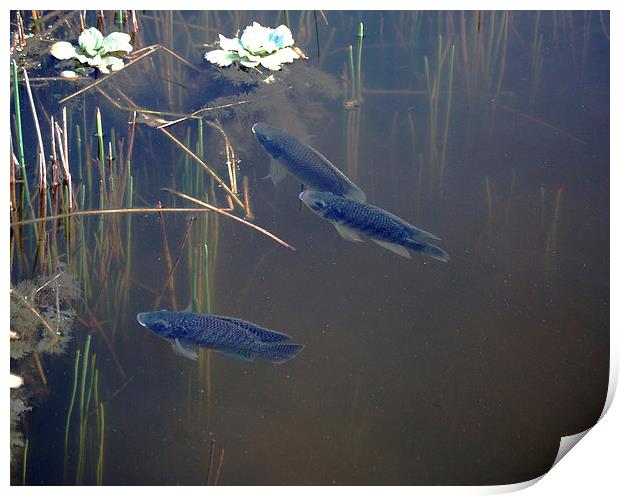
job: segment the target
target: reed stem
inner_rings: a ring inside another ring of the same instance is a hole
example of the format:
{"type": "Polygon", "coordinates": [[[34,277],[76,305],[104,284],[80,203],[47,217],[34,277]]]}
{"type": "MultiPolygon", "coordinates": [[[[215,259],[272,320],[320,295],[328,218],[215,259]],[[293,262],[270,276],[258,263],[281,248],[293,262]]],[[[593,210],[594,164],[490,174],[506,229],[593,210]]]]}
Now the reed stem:
{"type": "Polygon", "coordinates": [[[68,450],[68,446],[69,432],[71,416],[73,409],[75,401],[78,379],[78,374],[80,355],[80,350],[78,349],[76,353],[76,356],[74,364],[73,382],[71,396],[70,398],[67,416],[65,430],[64,446],[65,450],[64,463],[64,476],[66,482],[67,472],[68,450]]]}

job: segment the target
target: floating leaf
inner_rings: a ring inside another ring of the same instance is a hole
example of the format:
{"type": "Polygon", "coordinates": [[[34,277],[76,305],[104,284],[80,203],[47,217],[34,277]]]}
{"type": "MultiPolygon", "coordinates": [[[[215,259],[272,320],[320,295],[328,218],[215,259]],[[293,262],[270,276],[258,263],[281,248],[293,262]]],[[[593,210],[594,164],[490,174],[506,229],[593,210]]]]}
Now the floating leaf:
{"type": "Polygon", "coordinates": [[[252,68],[258,66],[260,63],[260,61],[248,59],[247,57],[243,57],[239,59],[239,63],[244,66],[247,67],[252,68]]]}
{"type": "Polygon", "coordinates": [[[221,67],[225,67],[230,65],[234,62],[241,59],[237,53],[224,50],[213,50],[205,54],[205,57],[208,61],[221,67]]]}
{"type": "Polygon", "coordinates": [[[105,54],[115,52],[130,52],[134,49],[130,43],[130,35],[126,33],[117,32],[113,32],[104,38],[102,42],[102,52],[105,54]]]}
{"type": "Polygon", "coordinates": [[[281,69],[281,65],[284,63],[292,63],[296,59],[300,58],[298,54],[291,48],[287,47],[279,50],[270,55],[261,58],[260,63],[262,65],[268,69],[276,71],[281,69]]]}
{"type": "Polygon", "coordinates": [[[237,51],[243,48],[238,38],[227,38],[220,34],[219,35],[219,45],[222,50],[233,51],[237,51]]]}
{"type": "MultiPolygon", "coordinates": [[[[124,61],[120,58],[111,55],[107,55],[102,58],[102,63],[99,67],[101,71],[101,66],[107,67],[110,66],[111,71],[116,71],[122,69],[124,66],[124,61]]],[[[106,72],[103,69],[102,72],[106,72]]]]}
{"type": "Polygon", "coordinates": [[[76,57],[77,51],[75,47],[71,44],[64,41],[60,41],[55,43],[50,47],[50,51],[53,56],[58,59],[63,60],[67,60],[76,57]]]}
{"type": "Polygon", "coordinates": [[[79,45],[83,52],[87,54],[92,57],[96,56],[103,45],[103,36],[99,30],[94,27],[92,27],[83,31],[80,35],[78,39],[79,45]]]}

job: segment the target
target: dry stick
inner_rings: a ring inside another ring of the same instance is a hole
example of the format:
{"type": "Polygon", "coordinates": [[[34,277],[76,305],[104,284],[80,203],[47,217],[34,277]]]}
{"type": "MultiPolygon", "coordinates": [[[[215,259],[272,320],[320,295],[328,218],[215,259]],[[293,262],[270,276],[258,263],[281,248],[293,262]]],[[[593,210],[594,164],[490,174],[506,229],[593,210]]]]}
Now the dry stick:
{"type": "MultiPolygon", "coordinates": [[[[198,212],[213,211],[213,207],[209,206],[208,208],[143,208],[121,209],[108,209],[72,212],[33,219],[19,221],[11,223],[10,227],[37,223],[42,222],[52,221],[69,217],[73,217],[93,215],[122,214],[135,214],[161,212],[198,212]]],[[[242,220],[236,217],[235,217],[237,220],[242,220]]]]}
{"type": "Polygon", "coordinates": [[[205,169],[213,177],[241,208],[243,210],[245,210],[245,206],[239,198],[213,170],[199,157],[189,149],[180,141],[164,128],[157,128],[166,135],[176,144],[189,155],[205,169]]]}
{"type": "Polygon", "coordinates": [[[126,373],[120,363],[111,343],[100,322],[96,320],[95,316],[91,310],[88,310],[91,320],[91,324],[78,317],[76,319],[86,327],[95,329],[102,335],[115,364],[122,378],[126,378],[126,373]]]}
{"type": "Polygon", "coordinates": [[[193,117],[189,117],[185,114],[169,111],[159,111],[142,108],[137,107],[133,101],[119,88],[114,88],[118,93],[132,107],[128,107],[120,104],[100,88],[95,89],[113,105],[120,110],[132,112],[140,112],[141,115],[137,116],[138,121],[146,124],[152,127],[167,126],[193,117]],[[148,114],[175,117],[181,117],[174,121],[169,121],[165,119],[161,119],[141,114],[148,114]]]}
{"type": "Polygon", "coordinates": [[[59,337],[54,331],[49,324],[45,319],[28,301],[25,297],[16,292],[11,288],[9,293],[16,295],[23,304],[30,309],[33,314],[39,319],[44,326],[53,336],[55,340],[59,340],[59,337]]]}
{"type": "Polygon", "coordinates": [[[231,186],[231,190],[236,194],[238,193],[236,177],[235,160],[234,151],[226,133],[221,125],[217,121],[215,122],[205,121],[207,125],[216,128],[223,136],[225,142],[225,146],[227,159],[227,165],[230,181],[231,186]]]}
{"type": "MultiPolygon", "coordinates": [[[[165,291],[165,290],[168,285],[169,281],[173,281],[172,277],[179,263],[185,246],[187,242],[192,223],[197,219],[195,217],[191,217],[186,224],[185,231],[181,242],[179,246],[178,254],[175,260],[174,264],[170,270],[167,278],[153,306],[155,310],[158,308],[165,291]]],[[[171,290],[174,296],[174,288],[171,284],[171,290]]],[[[176,301],[174,301],[173,305],[176,309],[176,301]]]]}
{"type": "MultiPolygon", "coordinates": [[[[175,291],[174,278],[172,278],[173,270],[173,266],[168,243],[165,223],[163,214],[160,214],[160,225],[162,233],[162,237],[163,249],[169,275],[171,276],[167,279],[166,284],[162,289],[162,295],[167,285],[169,285],[171,296],[172,294],[172,305],[174,310],[178,309],[175,295],[175,291]]],[[[159,202],[157,206],[161,207],[161,202],[159,202]]]]}
{"type": "Polygon", "coordinates": [[[505,105],[499,103],[495,101],[493,104],[502,109],[506,111],[514,113],[530,121],[534,122],[551,129],[559,133],[576,142],[584,145],[588,143],[585,141],[558,127],[533,116],[529,115],[505,105]]]}
{"type": "Polygon", "coordinates": [[[249,197],[249,180],[248,176],[243,176],[242,182],[243,186],[244,197],[246,214],[246,218],[252,220],[254,217],[252,212],[251,209],[249,197]]]}
{"type": "Polygon", "coordinates": [[[210,444],[210,448],[208,462],[207,474],[206,481],[206,485],[209,485],[210,480],[210,476],[212,469],[215,444],[215,440],[216,439],[212,438],[210,444]]]}
{"type": "Polygon", "coordinates": [[[39,161],[39,190],[45,190],[47,186],[44,152],[43,142],[36,109],[33,98],[28,76],[27,72],[24,68],[24,78],[31,108],[39,147],[39,155],[38,153],[39,161]]]}
{"type": "Polygon", "coordinates": [[[157,51],[157,50],[162,49],[188,66],[200,73],[199,69],[185,59],[163,45],[156,44],[146,47],[134,52],[134,57],[121,69],[117,71],[114,71],[89,85],[66,97],[58,101],[59,104],[63,104],[70,99],[89,90],[125,70],[133,64],[157,51]]]}
{"type": "Polygon", "coordinates": [[[44,385],[47,385],[47,379],[42,366],[38,352],[34,352],[33,355],[36,367],[39,374],[44,385]]]}
{"type": "MultiPolygon", "coordinates": [[[[106,400],[105,399],[106,403],[108,403],[113,399],[124,389],[133,381],[134,377],[135,376],[131,376],[106,400]]],[[[89,418],[91,415],[95,414],[97,410],[97,406],[94,406],[88,413],[89,418]]]]}
{"type": "Polygon", "coordinates": [[[111,72],[110,74],[99,79],[89,85],[58,101],[58,104],[62,104],[71,99],[89,90],[107,80],[124,71],[133,64],[137,62],[143,58],[155,52],[155,51],[161,47],[157,45],[153,45],[145,48],[141,51],[148,50],[150,51],[140,55],[129,62],[121,69],[117,71],[111,72]]]}
{"type": "Polygon", "coordinates": [[[216,212],[226,217],[233,219],[258,231],[276,242],[282,246],[290,249],[294,251],[296,250],[295,248],[274,235],[268,231],[252,223],[231,214],[224,210],[203,202],[192,197],[168,188],[162,188],[162,190],[174,194],[194,203],[202,206],[209,210],[216,212]]]}
{"type": "MultiPolygon", "coordinates": [[[[61,166],[63,170],[63,175],[68,187],[68,207],[71,211],[73,203],[72,188],[72,182],[68,164],[68,158],[66,155],[66,150],[63,144],[63,139],[61,135],[61,131],[60,127],[56,121],[55,126],[56,134],[59,146],[58,148],[60,155],[60,160],[61,166]]],[[[66,120],[65,122],[65,133],[66,131],[66,120]]]]}
{"type": "Polygon", "coordinates": [[[224,448],[222,448],[218,465],[213,485],[217,485],[219,480],[220,475],[224,457],[224,448]]]}

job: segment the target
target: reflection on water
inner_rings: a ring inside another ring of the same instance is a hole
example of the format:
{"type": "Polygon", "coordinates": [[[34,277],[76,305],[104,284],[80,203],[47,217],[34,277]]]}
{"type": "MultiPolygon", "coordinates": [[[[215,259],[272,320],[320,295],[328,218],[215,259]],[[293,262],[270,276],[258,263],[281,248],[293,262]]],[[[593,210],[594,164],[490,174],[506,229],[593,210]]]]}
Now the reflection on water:
{"type": "MultiPolygon", "coordinates": [[[[273,28],[285,20],[283,12],[137,12],[136,63],[78,95],[70,96],[95,80],[49,81],[62,68],[46,54],[37,36],[29,38],[18,62],[20,107],[32,208],[20,199],[21,183],[16,184],[12,221],[64,212],[69,192],[63,164],[69,164],[76,210],[170,207],[201,208],[171,190],[224,209],[226,213],[143,211],[125,215],[89,216],[13,227],[11,282],[52,280],[59,268],[78,280],[84,297],[75,308],[74,339],[64,355],[32,354],[11,364],[27,381],[17,394],[34,405],[17,424],[28,444],[26,483],[185,484],[500,484],[524,481],[546,472],[555,457],[560,437],[590,428],[601,412],[607,388],[609,346],[609,14],[594,12],[325,12],[286,12],[294,38],[309,59],[294,62],[265,83],[268,74],[216,68],[204,60],[205,46],[221,33],[229,37],[255,20],[273,28]],[[260,120],[284,128],[316,148],[365,192],[368,201],[439,237],[451,260],[447,264],[416,254],[409,260],[371,243],[349,243],[299,202],[300,183],[290,176],[275,187],[267,177],[270,162],[250,130],[260,120]],[[291,335],[306,348],[288,363],[244,362],[201,350],[197,362],[172,353],[170,346],[138,324],[136,314],[158,308],[181,311],[190,305],[199,312],[233,316],[291,335]],[[41,124],[48,175],[48,197],[41,202],[37,190],[37,139],[21,67],[27,68],[41,124]],[[295,248],[291,250],[224,213],[252,222],[295,248]],[[57,140],[52,154],[49,117],[58,122],[57,140]],[[67,418],[76,379],[73,412],[67,418]]],[[[55,39],[75,40],[80,31],[79,11],[25,21],[28,30],[48,28],[55,39]]],[[[85,22],[106,32],[132,30],[131,14],[120,29],[118,15],[87,12],[85,22]]],[[[22,483],[23,449],[15,449],[13,483],[22,483]]],[[[17,133],[13,132],[14,153],[20,159],[17,133]]],[[[55,316],[53,298],[44,309],[55,316]]]]}

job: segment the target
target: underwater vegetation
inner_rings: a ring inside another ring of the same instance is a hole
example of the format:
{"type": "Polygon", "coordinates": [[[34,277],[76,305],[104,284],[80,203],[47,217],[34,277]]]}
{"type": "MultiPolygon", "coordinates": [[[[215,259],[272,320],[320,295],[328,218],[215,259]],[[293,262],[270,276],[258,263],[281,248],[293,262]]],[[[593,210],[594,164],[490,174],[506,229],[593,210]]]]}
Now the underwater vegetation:
{"type": "Polygon", "coordinates": [[[42,362],[65,352],[73,338],[76,313],[75,308],[76,303],[81,297],[80,286],[75,277],[66,271],[66,267],[59,266],[57,274],[50,278],[39,276],[35,279],[20,281],[10,292],[10,319],[13,336],[10,347],[11,363],[11,373],[23,378],[23,386],[11,389],[11,457],[12,467],[19,466],[17,458],[20,453],[25,453],[25,441],[19,425],[21,417],[32,408],[32,402],[40,402],[43,392],[37,385],[46,385],[47,381],[42,362]]]}

